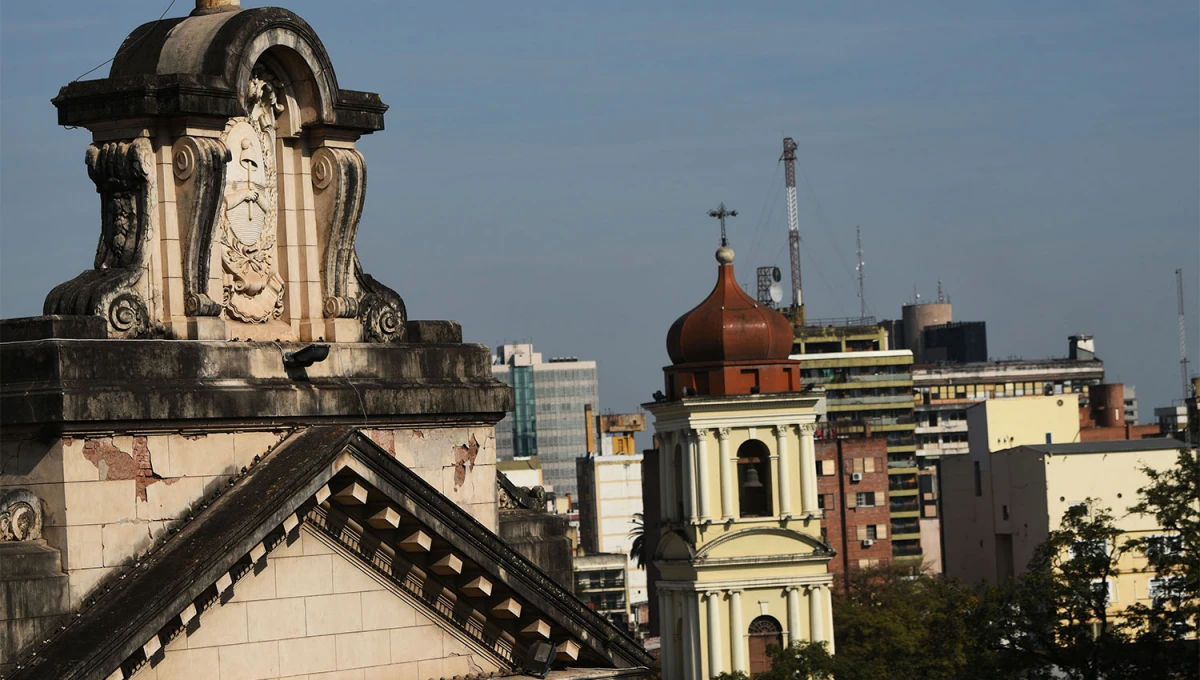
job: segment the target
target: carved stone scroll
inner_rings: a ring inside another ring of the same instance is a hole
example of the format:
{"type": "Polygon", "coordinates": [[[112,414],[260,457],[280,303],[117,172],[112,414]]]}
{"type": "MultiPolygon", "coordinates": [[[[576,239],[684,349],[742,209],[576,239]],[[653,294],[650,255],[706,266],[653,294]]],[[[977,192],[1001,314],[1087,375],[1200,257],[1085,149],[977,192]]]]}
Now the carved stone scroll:
{"type": "Polygon", "coordinates": [[[328,227],[321,232],[323,254],[322,271],[324,316],[328,318],[356,318],[359,314],[359,300],[351,288],[354,274],[355,238],[361,216],[366,187],[366,169],[364,159],[358,151],[351,149],[321,147],[314,152],[311,161],[311,177],[318,205],[323,209],[322,222],[328,227]]]}
{"type": "Polygon", "coordinates": [[[176,180],[183,256],[183,281],[185,300],[185,312],[187,316],[220,316],[222,304],[213,300],[207,294],[214,226],[219,225],[227,165],[232,158],[228,149],[218,139],[182,137],[172,147],[172,164],[176,180]]]}
{"type": "Polygon", "coordinates": [[[32,492],[23,488],[0,490],[0,541],[27,541],[42,538],[42,519],[41,502],[32,492]]]}
{"type": "Polygon", "coordinates": [[[44,303],[44,313],[48,315],[96,315],[108,319],[110,337],[136,337],[149,331],[150,321],[145,301],[134,288],[142,276],[146,253],[145,245],[155,225],[156,187],[153,150],[149,139],[139,138],[131,141],[118,141],[89,146],[85,159],[89,174],[101,196],[102,233],[98,246],[93,270],[85,272],[52,290],[44,303]]]}
{"type": "Polygon", "coordinates": [[[369,275],[362,272],[361,266],[355,256],[355,266],[359,287],[363,294],[359,302],[359,318],[363,326],[365,341],[382,343],[403,342],[406,336],[406,309],[402,298],[393,290],[377,281],[369,275]]]}

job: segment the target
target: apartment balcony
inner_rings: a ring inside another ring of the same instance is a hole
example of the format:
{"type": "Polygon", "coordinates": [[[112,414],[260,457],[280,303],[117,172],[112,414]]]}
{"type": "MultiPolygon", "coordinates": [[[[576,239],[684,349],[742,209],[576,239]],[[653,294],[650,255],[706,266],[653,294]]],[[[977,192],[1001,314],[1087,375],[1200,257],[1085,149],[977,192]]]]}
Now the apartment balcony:
{"type": "Polygon", "coordinates": [[[919,512],[920,502],[918,496],[904,496],[900,497],[893,497],[889,499],[889,511],[893,516],[899,513],[904,513],[911,512],[915,513],[919,512]]]}
{"type": "Polygon", "coordinates": [[[922,553],[919,541],[903,540],[893,539],[893,556],[898,557],[919,557],[922,553]]]}
{"type": "Polygon", "coordinates": [[[935,442],[931,442],[918,447],[918,454],[922,456],[939,456],[965,454],[969,452],[969,442],[951,442],[939,444],[935,442]]]}
{"type": "Polygon", "coordinates": [[[869,405],[873,406],[886,405],[907,406],[911,407],[913,404],[913,397],[908,394],[902,394],[900,395],[872,396],[861,396],[834,398],[835,397],[827,397],[830,407],[839,406],[865,406],[869,405]]]}
{"type": "Polygon", "coordinates": [[[576,592],[624,591],[625,583],[622,578],[617,580],[580,580],[576,582],[576,592]]]}
{"type": "Polygon", "coordinates": [[[967,422],[964,420],[951,420],[949,421],[941,421],[936,425],[923,424],[919,420],[915,431],[917,435],[926,434],[934,435],[944,433],[951,433],[968,432],[967,422]]]}
{"type": "Polygon", "coordinates": [[[917,468],[917,462],[915,457],[898,459],[892,460],[889,455],[888,466],[890,470],[900,468],[917,468]]]}
{"type": "Polygon", "coordinates": [[[904,492],[909,491],[916,492],[919,487],[919,483],[915,474],[910,476],[903,476],[889,477],[889,492],[904,492]]]}

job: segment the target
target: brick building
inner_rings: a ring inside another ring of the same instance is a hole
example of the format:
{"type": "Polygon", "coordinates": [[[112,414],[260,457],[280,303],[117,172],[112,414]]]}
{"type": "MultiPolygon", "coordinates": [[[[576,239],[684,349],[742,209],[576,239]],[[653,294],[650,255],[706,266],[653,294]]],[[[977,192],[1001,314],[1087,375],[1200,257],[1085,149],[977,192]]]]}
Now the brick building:
{"type": "Polygon", "coordinates": [[[838,554],[829,564],[831,573],[842,574],[850,569],[890,563],[892,554],[890,525],[892,521],[888,490],[888,441],[882,438],[830,438],[815,441],[815,451],[818,471],[817,486],[819,507],[823,509],[822,533],[826,542],[838,554]]]}

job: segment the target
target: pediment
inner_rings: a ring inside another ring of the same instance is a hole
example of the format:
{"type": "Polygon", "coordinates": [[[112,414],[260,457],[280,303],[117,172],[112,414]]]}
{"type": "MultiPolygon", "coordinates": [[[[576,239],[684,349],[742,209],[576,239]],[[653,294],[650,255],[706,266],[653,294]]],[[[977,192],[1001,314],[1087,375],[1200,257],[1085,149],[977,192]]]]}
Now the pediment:
{"type": "Polygon", "coordinates": [[[816,557],[825,557],[833,554],[829,547],[817,538],[805,533],[781,527],[756,527],[737,530],[716,539],[700,548],[696,554],[697,560],[720,560],[737,559],[745,557],[797,556],[810,555],[816,557]]]}
{"type": "Polygon", "coordinates": [[[559,648],[559,662],[569,667],[632,668],[649,665],[651,659],[631,638],[589,608],[500,540],[497,536],[352,427],[313,427],[294,435],[237,479],[218,497],[208,499],[173,535],[143,558],[133,570],[99,589],[100,594],[17,670],[13,678],[130,678],[190,626],[203,624],[204,613],[233,597],[245,578],[270,564],[271,554],[295,540],[300,530],[318,532],[373,574],[489,654],[501,667],[514,668],[534,642],[545,640],[559,648]]]}

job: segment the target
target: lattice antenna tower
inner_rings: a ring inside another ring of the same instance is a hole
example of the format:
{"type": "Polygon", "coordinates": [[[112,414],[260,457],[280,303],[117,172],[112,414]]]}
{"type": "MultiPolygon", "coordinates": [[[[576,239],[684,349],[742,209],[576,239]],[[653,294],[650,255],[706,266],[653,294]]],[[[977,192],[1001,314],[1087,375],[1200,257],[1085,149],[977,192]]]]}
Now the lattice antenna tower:
{"type": "Polygon", "coordinates": [[[1180,364],[1183,393],[1183,398],[1187,399],[1190,395],[1188,367],[1186,331],[1185,312],[1183,293],[1182,269],[1176,269],[1179,331],[1180,349],[1180,364]]]}
{"type": "Polygon", "coordinates": [[[864,290],[865,272],[865,263],[863,259],[863,255],[860,226],[856,226],[857,258],[857,262],[856,266],[858,277],[858,296],[860,300],[860,317],[865,318],[867,315],[867,306],[865,300],[864,290]]]}
{"type": "Polygon", "coordinates": [[[781,159],[785,165],[785,183],[788,218],[791,285],[793,315],[793,319],[798,319],[798,311],[803,304],[801,279],[800,242],[798,214],[798,206],[795,171],[795,166],[797,145],[790,136],[783,139],[783,152],[781,159]]]}

